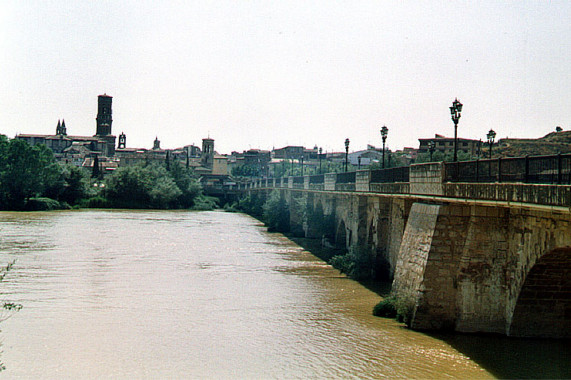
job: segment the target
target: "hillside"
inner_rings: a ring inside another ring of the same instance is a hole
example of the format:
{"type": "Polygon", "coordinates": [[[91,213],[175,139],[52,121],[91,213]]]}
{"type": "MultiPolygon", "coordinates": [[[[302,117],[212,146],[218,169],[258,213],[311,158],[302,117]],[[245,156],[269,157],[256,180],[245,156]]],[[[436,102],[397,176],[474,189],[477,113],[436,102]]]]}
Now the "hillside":
{"type": "MultiPolygon", "coordinates": [[[[571,131],[563,131],[559,132],[552,132],[541,138],[537,139],[514,139],[508,138],[499,140],[498,145],[493,147],[493,156],[501,155],[503,157],[520,157],[528,155],[551,155],[561,153],[571,153],[571,131]]],[[[488,148],[486,147],[486,153],[488,148]]]]}

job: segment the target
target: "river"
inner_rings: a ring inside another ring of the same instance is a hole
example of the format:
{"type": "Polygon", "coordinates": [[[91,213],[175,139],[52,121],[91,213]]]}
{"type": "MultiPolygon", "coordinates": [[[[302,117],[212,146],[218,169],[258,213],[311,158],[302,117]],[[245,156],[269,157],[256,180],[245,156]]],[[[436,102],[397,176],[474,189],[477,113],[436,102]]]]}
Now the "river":
{"type": "Polygon", "coordinates": [[[380,299],[377,294],[351,280],[280,234],[268,233],[258,221],[246,215],[220,212],[87,210],[78,211],[20,213],[0,212],[0,266],[15,262],[0,284],[0,301],[20,303],[23,308],[0,324],[1,360],[5,368],[0,375],[5,378],[239,378],[247,379],[296,378],[418,378],[571,377],[569,349],[565,342],[456,335],[442,336],[413,332],[393,320],[373,317],[370,311],[380,299]]]}

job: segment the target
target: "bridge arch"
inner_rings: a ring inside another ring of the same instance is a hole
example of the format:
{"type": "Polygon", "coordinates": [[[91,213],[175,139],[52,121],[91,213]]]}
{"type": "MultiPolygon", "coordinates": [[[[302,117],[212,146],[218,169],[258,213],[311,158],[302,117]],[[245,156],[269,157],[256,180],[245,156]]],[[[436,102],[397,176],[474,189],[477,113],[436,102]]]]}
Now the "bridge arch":
{"type": "Polygon", "coordinates": [[[335,235],[335,245],[340,248],[346,248],[350,246],[351,242],[351,232],[347,227],[344,220],[341,218],[338,223],[335,235]]]}
{"type": "Polygon", "coordinates": [[[514,336],[541,337],[552,337],[567,338],[571,337],[571,247],[555,249],[539,258],[529,272],[519,294],[513,313],[509,335],[514,336]]]}

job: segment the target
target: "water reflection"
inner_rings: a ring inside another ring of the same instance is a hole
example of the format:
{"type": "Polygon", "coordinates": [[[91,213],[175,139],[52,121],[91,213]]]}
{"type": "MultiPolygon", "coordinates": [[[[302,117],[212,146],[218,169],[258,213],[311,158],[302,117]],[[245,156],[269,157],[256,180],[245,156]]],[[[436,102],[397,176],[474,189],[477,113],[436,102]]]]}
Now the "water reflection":
{"type": "Polygon", "coordinates": [[[498,378],[508,378],[531,379],[539,378],[548,379],[566,379],[571,378],[571,352],[568,340],[510,338],[501,336],[482,336],[458,334],[450,335],[434,334],[433,336],[446,342],[469,357],[498,378]]]}

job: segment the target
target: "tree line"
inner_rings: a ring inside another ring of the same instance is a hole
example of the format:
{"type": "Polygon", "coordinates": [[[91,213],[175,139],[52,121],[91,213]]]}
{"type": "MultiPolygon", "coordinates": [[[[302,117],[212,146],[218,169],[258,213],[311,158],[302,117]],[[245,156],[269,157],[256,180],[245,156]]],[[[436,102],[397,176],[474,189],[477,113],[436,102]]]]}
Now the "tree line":
{"type": "Polygon", "coordinates": [[[173,209],[182,208],[211,209],[217,206],[215,200],[203,194],[201,185],[193,170],[184,167],[175,162],[121,167],[103,178],[99,177],[91,178],[87,172],[77,166],[60,164],[55,160],[52,150],[41,144],[33,146],[22,140],[12,139],[0,134],[0,210],[37,210],[79,207],[140,208],[173,209]]]}

